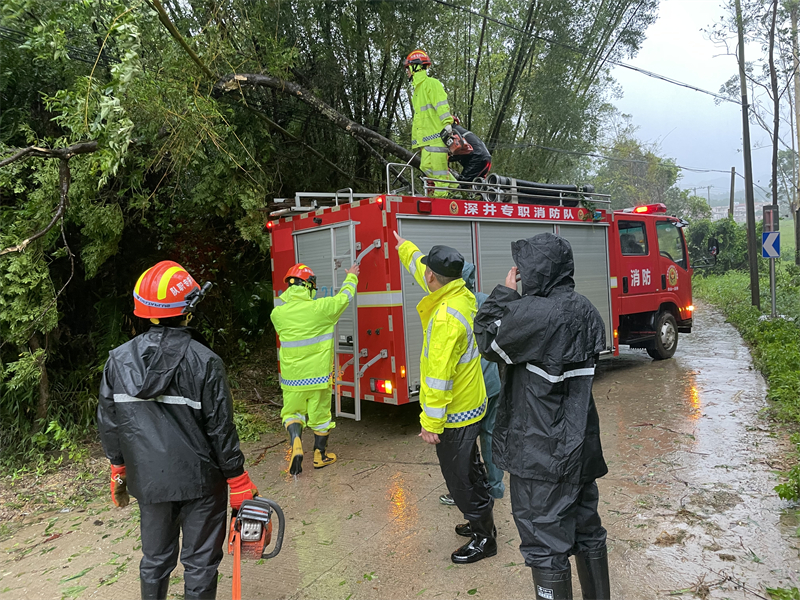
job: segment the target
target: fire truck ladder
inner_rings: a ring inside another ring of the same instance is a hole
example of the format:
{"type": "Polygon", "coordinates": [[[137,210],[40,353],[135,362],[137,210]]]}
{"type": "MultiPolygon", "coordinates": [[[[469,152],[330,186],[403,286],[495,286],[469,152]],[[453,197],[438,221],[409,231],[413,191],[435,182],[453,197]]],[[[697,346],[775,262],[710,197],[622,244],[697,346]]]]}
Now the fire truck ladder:
{"type": "MultiPolygon", "coordinates": [[[[340,341],[338,333],[338,324],[335,336],[334,356],[335,410],[336,417],[345,417],[361,421],[361,401],[360,379],[366,369],[378,359],[367,362],[362,368],[359,364],[359,359],[368,357],[367,349],[359,349],[358,326],[358,302],[356,294],[351,303],[353,310],[353,326],[352,349],[340,349],[340,341]],[[354,412],[350,413],[342,410],[343,387],[353,388],[354,412]],[[353,382],[344,381],[344,372],[351,364],[353,368],[353,382]],[[341,355],[351,355],[350,359],[341,364],[341,355]]],[[[380,239],[376,239],[368,246],[362,250],[360,243],[354,241],[354,225],[350,225],[350,252],[338,255],[338,249],[334,247],[333,258],[334,282],[336,278],[336,271],[342,266],[343,262],[349,260],[354,255],[355,251],[360,251],[353,264],[360,264],[364,257],[374,249],[382,247],[380,239]]]]}

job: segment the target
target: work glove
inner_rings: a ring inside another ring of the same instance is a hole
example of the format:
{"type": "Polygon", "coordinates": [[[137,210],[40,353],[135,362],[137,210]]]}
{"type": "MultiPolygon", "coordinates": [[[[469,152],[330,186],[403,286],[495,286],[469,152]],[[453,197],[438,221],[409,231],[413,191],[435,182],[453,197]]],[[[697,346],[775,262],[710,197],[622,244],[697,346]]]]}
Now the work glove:
{"type": "Polygon", "coordinates": [[[255,485],[250,478],[247,470],[243,474],[237,477],[228,479],[227,482],[230,488],[230,507],[238,511],[244,501],[252,499],[259,494],[255,485]]]}
{"type": "Polygon", "coordinates": [[[113,504],[118,507],[123,508],[127,506],[131,500],[127,490],[126,469],[125,465],[115,465],[111,464],[111,496],[113,504]]]}

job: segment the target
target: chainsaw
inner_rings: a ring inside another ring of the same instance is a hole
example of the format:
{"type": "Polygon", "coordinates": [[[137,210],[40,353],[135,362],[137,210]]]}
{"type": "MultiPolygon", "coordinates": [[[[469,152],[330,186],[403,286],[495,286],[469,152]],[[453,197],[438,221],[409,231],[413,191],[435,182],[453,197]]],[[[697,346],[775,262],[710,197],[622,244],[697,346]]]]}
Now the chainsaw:
{"type": "Polygon", "coordinates": [[[472,145],[468,143],[466,139],[456,131],[444,129],[440,134],[448,150],[448,154],[452,156],[472,154],[473,150],[472,145]]]}
{"type": "Polygon", "coordinates": [[[285,522],[284,515],[279,505],[272,500],[256,497],[251,500],[244,500],[238,512],[235,508],[232,512],[228,546],[228,554],[234,554],[232,600],[241,600],[241,559],[259,560],[273,558],[280,552],[284,536],[285,522]],[[275,545],[271,552],[265,554],[266,548],[271,542],[273,529],[272,518],[273,512],[278,516],[278,531],[275,545]]]}

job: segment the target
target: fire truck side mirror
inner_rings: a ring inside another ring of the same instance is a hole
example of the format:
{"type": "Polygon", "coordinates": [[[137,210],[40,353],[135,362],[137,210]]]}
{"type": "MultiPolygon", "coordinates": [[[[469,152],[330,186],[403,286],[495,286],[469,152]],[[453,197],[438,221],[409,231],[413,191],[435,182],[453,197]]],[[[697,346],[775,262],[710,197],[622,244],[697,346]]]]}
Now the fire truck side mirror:
{"type": "Polygon", "coordinates": [[[711,237],[708,242],[708,252],[714,257],[718,256],[719,251],[719,247],[717,238],[711,237]]]}

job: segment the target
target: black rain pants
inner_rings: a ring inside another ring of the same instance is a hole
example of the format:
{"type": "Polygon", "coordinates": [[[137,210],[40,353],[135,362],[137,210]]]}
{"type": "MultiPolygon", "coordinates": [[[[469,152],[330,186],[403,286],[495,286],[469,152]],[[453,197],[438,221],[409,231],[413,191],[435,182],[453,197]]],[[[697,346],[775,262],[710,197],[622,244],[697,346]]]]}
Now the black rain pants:
{"type": "Polygon", "coordinates": [[[463,182],[472,182],[478,177],[486,177],[486,176],[491,168],[491,160],[477,159],[475,160],[470,160],[464,167],[458,179],[463,182]]]}
{"type": "Polygon", "coordinates": [[[457,507],[468,521],[476,521],[492,511],[494,500],[490,495],[487,474],[478,449],[477,441],[481,428],[481,422],[479,421],[464,427],[447,428],[439,435],[440,443],[435,446],[442,473],[449,491],[457,507]]]}
{"type": "Polygon", "coordinates": [[[140,564],[140,577],[142,581],[154,584],[168,578],[177,564],[179,552],[179,535],[182,529],[183,536],[180,552],[180,560],[184,567],[184,589],[186,598],[213,597],[217,586],[217,569],[223,557],[223,545],[225,540],[227,519],[227,487],[220,493],[187,501],[140,504],[141,520],[141,537],[143,557],[140,564]]]}
{"type": "Polygon", "coordinates": [[[606,546],[606,532],[597,511],[599,496],[596,480],[580,485],[565,483],[554,483],[538,480],[520,478],[512,474],[510,480],[512,513],[521,538],[520,551],[528,567],[550,570],[562,570],[569,567],[568,557],[579,552],[597,550],[606,546]]]}

